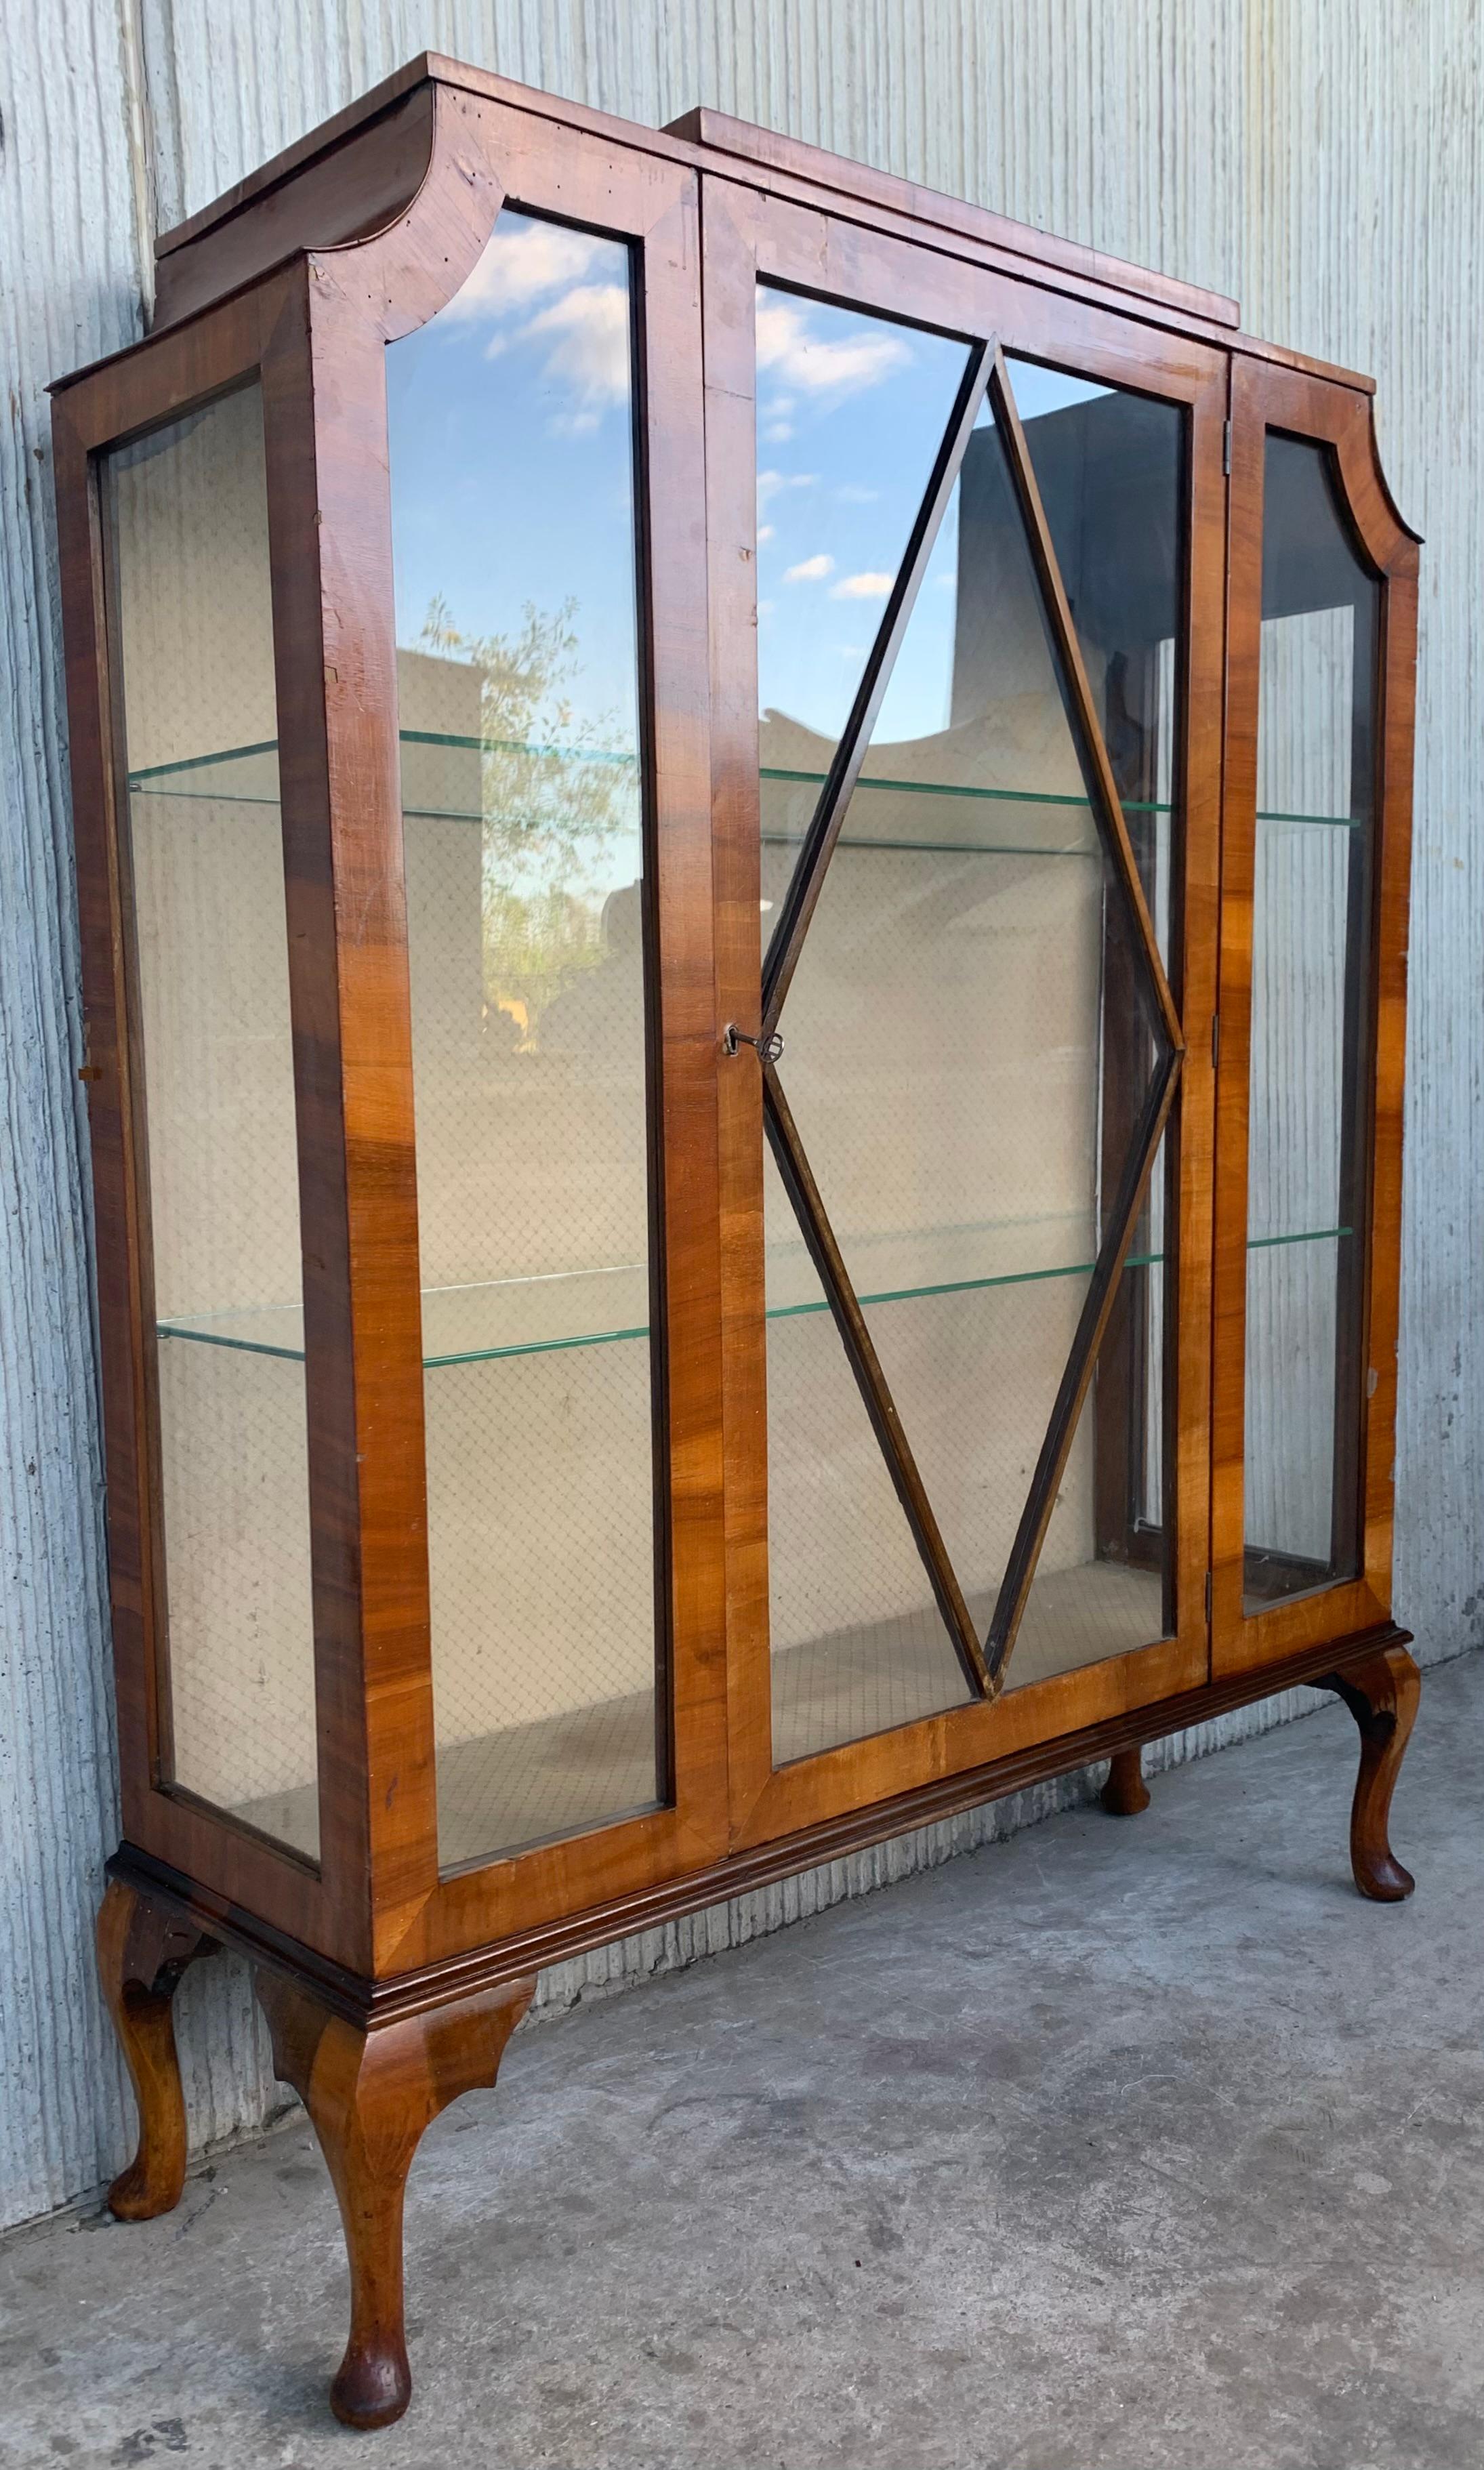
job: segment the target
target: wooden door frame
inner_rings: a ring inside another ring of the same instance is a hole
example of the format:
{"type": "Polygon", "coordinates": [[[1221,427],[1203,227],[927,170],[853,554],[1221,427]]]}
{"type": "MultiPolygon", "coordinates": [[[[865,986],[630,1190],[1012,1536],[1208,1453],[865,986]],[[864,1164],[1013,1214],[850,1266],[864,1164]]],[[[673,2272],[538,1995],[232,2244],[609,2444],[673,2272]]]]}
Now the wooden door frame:
{"type": "Polygon", "coordinates": [[[1370,398],[1340,383],[1238,354],[1233,358],[1227,709],[1219,990],[1220,1022],[1214,1318],[1213,1528],[1213,1674],[1219,1677],[1279,1661],[1390,1619],[1402,1190],[1403,1090],[1417,618],[1418,539],[1399,516],[1380,467],[1370,398]],[[1360,1498],[1360,1573],[1248,1615],[1243,1612],[1247,1159],[1264,454],[1269,430],[1325,446],[1356,544],[1381,586],[1372,874],[1368,1052],[1370,1137],[1360,1148],[1369,1186],[1362,1270],[1360,1498]]]}
{"type": "Polygon", "coordinates": [[[703,183],[708,513],[711,574],[712,818],[717,910],[718,1018],[755,1030],[760,972],[755,580],[755,290],[758,279],[1001,345],[1185,406],[1190,524],[1181,798],[1184,825],[1180,999],[1187,1047],[1179,1107],[1176,1526],[1177,1634],[1166,1642],[773,1769],[768,1637],[766,1407],[763,1304],[761,1075],[739,1058],[719,1077],[732,1844],[740,1849],[810,1827],[1204,1683],[1210,1670],[1206,1619],[1211,1206],[1214,1087],[1209,1027],[1215,1005],[1225,515],[1222,435],[1227,405],[1226,354],[982,266],[919,240],[863,228],[859,204],[846,214],[764,194],[742,178],[707,172],[703,183]]]}

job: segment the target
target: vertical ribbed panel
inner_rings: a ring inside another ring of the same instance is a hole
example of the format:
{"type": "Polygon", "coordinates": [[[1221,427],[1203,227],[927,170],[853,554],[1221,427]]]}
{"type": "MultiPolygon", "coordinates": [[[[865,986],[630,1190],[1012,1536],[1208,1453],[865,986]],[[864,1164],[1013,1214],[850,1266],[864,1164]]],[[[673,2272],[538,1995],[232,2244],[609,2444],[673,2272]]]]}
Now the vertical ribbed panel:
{"type": "Polygon", "coordinates": [[[0,439],[0,2194],[5,2219],[50,2205],[98,2169],[102,2146],[123,2111],[117,2065],[89,1975],[88,1933],[114,1798],[102,1593],[101,1496],[84,1210],[75,912],[69,863],[45,381],[72,362],[127,341],[136,330],[138,251],[117,21],[80,0],[40,21],[29,12],[8,29],[0,192],[0,353],[8,397],[0,439]],[[64,86],[55,73],[60,52],[74,64],[64,86]]]}
{"type": "MultiPolygon", "coordinates": [[[[435,48],[644,122],[707,102],[1241,297],[1248,328],[1376,373],[1386,466],[1403,510],[1425,530],[1398,1526],[1398,1608],[1431,1659],[1484,1633],[1484,751],[1481,391],[1473,361],[1484,230],[1484,18],[1472,1],[1265,0],[1208,11],[1172,0],[36,0],[11,12],[0,93],[0,311],[10,413],[0,433],[0,988],[5,1139],[0,1289],[0,2219],[24,2217],[97,2182],[121,2152],[128,2109],[93,1992],[88,1936],[100,1860],[115,1823],[104,1641],[93,1350],[86,1298],[76,980],[42,384],[135,332],[142,299],[138,229],[174,222],[420,49],[435,48]]],[[[270,2090],[241,1972],[213,1965],[181,1993],[195,2125],[203,2137],[262,2117],[270,2090]]],[[[976,1840],[987,1818],[929,1835],[580,1968],[585,1979],[622,1977],[737,1939],[976,1840]]],[[[1223,1739],[1270,1720],[1259,1708],[1221,1723],[1223,1739]]]]}
{"type": "MultiPolygon", "coordinates": [[[[0,355],[8,399],[0,434],[0,2224],[41,2213],[111,2174],[126,2150],[133,2108],[95,1979],[91,1940],[104,1857],[118,1840],[88,1227],[81,1028],[46,383],[138,335],[144,164],[129,10],[82,0],[50,3],[7,18],[0,172],[0,355]]],[[[262,2117],[276,2096],[266,2062],[266,2040],[242,1974],[204,1967],[185,2044],[193,2118],[202,2138],[262,2117]]]]}

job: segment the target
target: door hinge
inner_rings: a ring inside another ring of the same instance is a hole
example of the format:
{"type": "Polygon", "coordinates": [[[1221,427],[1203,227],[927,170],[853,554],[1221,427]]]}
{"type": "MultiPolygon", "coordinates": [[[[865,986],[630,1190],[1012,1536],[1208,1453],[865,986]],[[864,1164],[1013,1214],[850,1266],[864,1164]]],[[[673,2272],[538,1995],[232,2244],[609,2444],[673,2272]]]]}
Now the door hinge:
{"type": "Polygon", "coordinates": [[[1222,463],[1223,475],[1230,477],[1232,466],[1232,422],[1228,419],[1223,424],[1223,458],[1222,463]]]}
{"type": "Polygon", "coordinates": [[[1218,1069],[1219,1056],[1219,1014],[1217,1011],[1212,1016],[1211,1031],[1211,1059],[1213,1073],[1218,1069]]]}

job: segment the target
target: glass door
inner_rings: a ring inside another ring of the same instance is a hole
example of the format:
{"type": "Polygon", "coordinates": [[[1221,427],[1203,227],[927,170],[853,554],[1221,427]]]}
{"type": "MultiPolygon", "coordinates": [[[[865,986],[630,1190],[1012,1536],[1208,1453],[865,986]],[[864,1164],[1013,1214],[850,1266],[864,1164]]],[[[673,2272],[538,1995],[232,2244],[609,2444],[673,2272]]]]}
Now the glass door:
{"type": "Polygon", "coordinates": [[[505,208],[469,281],[436,316],[386,349],[388,425],[418,1180],[440,1866],[451,1869],[652,1807],[663,1799],[658,1487],[649,1014],[655,1009],[653,903],[642,792],[632,245],[505,208]]]}
{"type": "Polygon", "coordinates": [[[1388,979],[1400,987],[1409,782],[1388,752],[1388,728],[1400,721],[1416,550],[1395,518],[1376,467],[1367,399],[1346,387],[1242,362],[1235,376],[1231,599],[1232,685],[1225,838],[1217,1380],[1221,1410],[1215,1468],[1217,1669],[1278,1657],[1388,1616],[1399,1180],[1401,1034],[1385,1011],[1388,979]]]}
{"type": "Polygon", "coordinates": [[[715,813],[727,962],[722,1139],[739,1219],[730,1363],[733,1703],[748,1828],[758,1832],[918,1779],[987,1758],[1013,1734],[1067,1728],[1073,1708],[1123,1704],[1176,1666],[1204,1678],[1204,1607],[1180,1581],[1181,1519],[1202,1528],[1204,1481],[1180,1482],[1181,1336],[1202,1246],[1186,1261],[1180,1177],[1185,917],[1210,817],[1198,815],[1194,878],[1189,791],[1211,754],[1187,727],[1194,412],[1219,370],[1171,373],[1095,315],[888,239],[851,241],[848,282],[821,281],[836,248],[829,223],[710,184],[707,230],[711,358],[730,428],[712,505],[714,669],[730,677],[715,813]],[[746,1433],[766,1438],[766,1485],[742,1470],[746,1433]]]}
{"type": "Polygon", "coordinates": [[[385,344],[390,535],[415,1123],[437,1856],[445,1927],[477,1926],[500,1893],[522,1917],[568,1908],[692,1864],[719,1833],[723,1746],[707,1659],[719,1655],[719,1369],[714,1265],[712,976],[707,883],[700,339],[693,180],[563,131],[501,209],[462,284],[432,317],[385,344]]]}

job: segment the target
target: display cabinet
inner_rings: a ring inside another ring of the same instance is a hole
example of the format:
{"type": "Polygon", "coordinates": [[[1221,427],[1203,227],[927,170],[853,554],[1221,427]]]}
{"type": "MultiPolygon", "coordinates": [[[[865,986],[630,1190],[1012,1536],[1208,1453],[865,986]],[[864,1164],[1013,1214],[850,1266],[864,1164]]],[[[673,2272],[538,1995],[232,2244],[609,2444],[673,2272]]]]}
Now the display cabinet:
{"type": "Polygon", "coordinates": [[[223,1942],[252,1960],[281,2075],[304,2096],[342,2203],[353,2323],[334,2407],[366,2426],[405,2408],[401,2196],[418,2134],[445,2103],[494,2075],[541,1966],[1063,1770],[1109,1759],[1109,1809],[1141,1807],[1140,1744],[1303,1681],[1338,1690],[1361,1732],[1351,1856],[1363,1894],[1404,1897],[1386,1813],[1418,1688],[1389,1600],[1416,547],[1380,478],[1367,382],[1241,337],[1234,305],[705,111],[660,134],[426,58],[162,241],[151,337],[55,389],[55,431],[85,994],[124,1831],[99,1923],[103,1977],[140,2100],[140,2152],[109,2199],[129,2219],[176,2201],[187,2149],[170,2000],[183,1967],[223,1942]]]}

